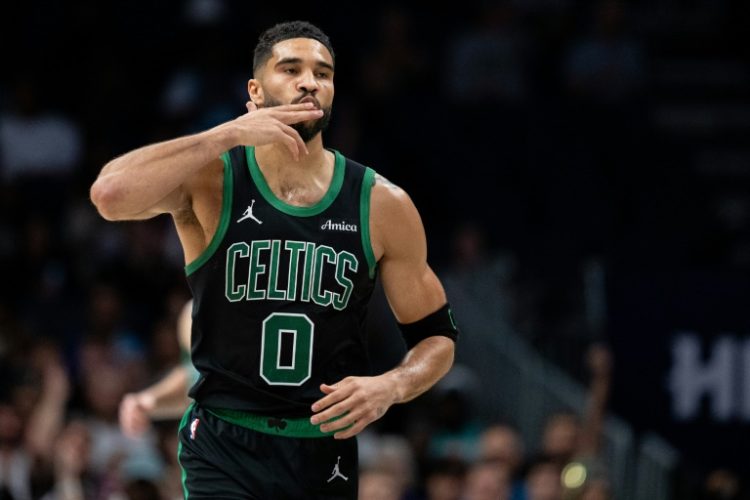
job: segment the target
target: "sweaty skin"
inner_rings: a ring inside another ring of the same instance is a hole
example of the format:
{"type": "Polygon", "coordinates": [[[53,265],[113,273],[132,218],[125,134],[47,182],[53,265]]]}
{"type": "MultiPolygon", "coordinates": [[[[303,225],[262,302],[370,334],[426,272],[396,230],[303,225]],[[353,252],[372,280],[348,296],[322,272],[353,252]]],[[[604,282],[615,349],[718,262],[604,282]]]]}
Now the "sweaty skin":
{"type": "MultiPolygon", "coordinates": [[[[313,39],[295,38],[274,44],[271,56],[248,83],[247,114],[203,132],[137,149],[111,161],[103,169],[91,189],[92,200],[103,217],[109,220],[133,220],[150,218],[163,213],[171,214],[184,250],[186,263],[192,262],[206,249],[218,227],[222,202],[223,168],[219,155],[238,145],[254,146],[259,167],[275,196],[291,205],[312,206],[324,196],[333,177],[334,155],[323,147],[322,134],[317,133],[306,144],[291,124],[302,123],[304,127],[323,117],[323,110],[332,107],[334,94],[332,57],[325,46],[313,39]],[[268,102],[281,105],[268,107],[268,102]]],[[[425,233],[419,213],[409,197],[402,189],[379,177],[372,189],[370,215],[371,241],[386,296],[397,320],[402,323],[414,322],[437,310],[447,302],[443,287],[427,263],[425,233]]],[[[352,437],[381,416],[393,404],[410,400],[427,390],[447,372],[453,362],[454,342],[446,337],[432,335],[414,346],[396,368],[374,377],[348,377],[320,387],[323,397],[312,406],[314,425],[345,414],[334,422],[322,425],[322,431],[334,431],[337,439],[352,437]]]]}

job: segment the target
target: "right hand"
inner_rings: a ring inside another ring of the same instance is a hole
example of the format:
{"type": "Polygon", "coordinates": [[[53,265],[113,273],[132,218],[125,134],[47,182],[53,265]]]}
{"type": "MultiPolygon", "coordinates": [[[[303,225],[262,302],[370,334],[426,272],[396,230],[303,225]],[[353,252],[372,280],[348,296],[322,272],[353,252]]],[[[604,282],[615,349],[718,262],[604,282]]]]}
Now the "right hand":
{"type": "Polygon", "coordinates": [[[290,127],[291,124],[317,119],[323,116],[323,111],[315,108],[313,104],[308,102],[304,103],[283,105],[258,109],[256,105],[250,101],[245,104],[249,112],[228,123],[238,132],[238,144],[245,145],[259,146],[274,143],[283,143],[289,150],[294,158],[298,160],[301,153],[308,154],[307,148],[297,131],[290,127]]]}
{"type": "Polygon", "coordinates": [[[126,436],[131,437],[138,437],[144,433],[150,426],[150,417],[149,413],[155,408],[155,402],[153,397],[143,393],[131,393],[124,396],[119,408],[119,419],[121,429],[126,436]]]}

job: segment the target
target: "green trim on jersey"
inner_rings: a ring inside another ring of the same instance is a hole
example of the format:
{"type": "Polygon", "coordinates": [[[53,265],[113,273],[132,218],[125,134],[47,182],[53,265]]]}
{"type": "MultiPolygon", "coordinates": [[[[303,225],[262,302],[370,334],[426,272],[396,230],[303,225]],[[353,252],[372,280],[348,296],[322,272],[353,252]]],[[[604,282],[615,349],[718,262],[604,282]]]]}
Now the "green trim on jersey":
{"type": "MultiPolygon", "coordinates": [[[[210,413],[224,421],[262,433],[295,438],[310,438],[329,437],[350,428],[353,424],[342,429],[330,432],[324,432],[320,430],[320,424],[316,425],[312,424],[309,417],[295,418],[279,418],[259,415],[240,410],[209,408],[204,408],[210,413]]],[[[324,422],[331,423],[345,415],[341,415],[324,422]]]]}
{"type": "Polygon", "coordinates": [[[229,226],[232,206],[233,188],[233,177],[231,157],[227,151],[221,155],[224,166],[223,198],[220,219],[217,229],[211,241],[206,249],[202,252],[200,256],[190,263],[185,266],[185,272],[188,277],[209,260],[219,247],[229,226]]]}
{"type": "Polygon", "coordinates": [[[338,151],[333,150],[335,157],[334,170],[330,185],[325,195],[314,205],[307,207],[289,205],[281,200],[279,200],[268,185],[266,180],[256,161],[255,154],[255,148],[251,146],[246,146],[246,153],[247,163],[252,178],[262,196],[267,202],[280,211],[289,215],[303,217],[307,217],[320,214],[332,204],[339,192],[343,184],[345,168],[345,159],[338,151]]]}
{"type": "Polygon", "coordinates": [[[181,482],[184,494],[185,500],[189,500],[189,493],[186,484],[186,470],[182,465],[180,461],[180,456],[182,452],[182,443],[179,439],[179,434],[187,424],[192,410],[195,404],[193,401],[187,409],[183,415],[178,428],[178,446],[177,455],[178,463],[180,467],[181,471],[181,482]]]}
{"type": "Polygon", "coordinates": [[[370,227],[369,223],[370,205],[371,194],[375,172],[372,168],[367,167],[363,178],[360,199],[361,235],[363,250],[368,263],[369,275],[371,279],[375,277],[375,272],[377,264],[372,247],[370,235],[370,227]]]}

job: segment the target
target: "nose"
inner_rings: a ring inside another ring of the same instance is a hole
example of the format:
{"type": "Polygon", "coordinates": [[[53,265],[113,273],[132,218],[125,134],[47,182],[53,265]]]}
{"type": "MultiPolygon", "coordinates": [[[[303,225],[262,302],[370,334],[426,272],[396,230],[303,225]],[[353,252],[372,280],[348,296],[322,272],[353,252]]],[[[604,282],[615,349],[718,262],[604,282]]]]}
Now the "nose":
{"type": "Polygon", "coordinates": [[[319,88],[318,82],[316,80],[312,71],[303,71],[300,75],[300,77],[297,83],[297,90],[301,92],[309,93],[314,95],[319,88]]]}

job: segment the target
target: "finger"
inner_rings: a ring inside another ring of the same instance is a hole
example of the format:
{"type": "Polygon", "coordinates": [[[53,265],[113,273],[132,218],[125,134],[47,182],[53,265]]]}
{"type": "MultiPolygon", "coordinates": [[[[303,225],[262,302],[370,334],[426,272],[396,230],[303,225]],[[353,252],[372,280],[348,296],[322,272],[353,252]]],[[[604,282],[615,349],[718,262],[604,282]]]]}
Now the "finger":
{"type": "Polygon", "coordinates": [[[354,424],[362,416],[362,412],[356,411],[352,411],[350,412],[346,412],[338,418],[326,421],[320,425],[320,430],[323,432],[328,433],[342,430],[354,424]]]}
{"type": "MultiPolygon", "coordinates": [[[[332,405],[344,400],[351,394],[351,389],[347,387],[343,387],[339,386],[332,392],[315,402],[312,406],[312,411],[316,413],[325,409],[332,405]]],[[[324,386],[329,387],[322,383],[321,388],[322,390],[324,386]]]]}
{"type": "Polygon", "coordinates": [[[339,402],[322,412],[311,417],[311,423],[314,425],[325,424],[334,419],[340,418],[352,409],[354,405],[351,400],[346,399],[346,400],[339,402]]]}
{"type": "Polygon", "coordinates": [[[284,144],[292,155],[295,161],[299,160],[299,144],[293,135],[297,132],[287,125],[285,125],[278,121],[274,123],[275,129],[271,131],[274,138],[271,142],[279,142],[284,144]]]}
{"type": "Polygon", "coordinates": [[[281,142],[285,144],[296,161],[298,161],[300,152],[299,144],[292,133],[286,129],[284,124],[278,122],[278,132],[277,136],[281,142]]]}
{"type": "MultiPolygon", "coordinates": [[[[297,131],[291,127],[282,123],[282,130],[294,140],[296,144],[298,155],[303,153],[306,154],[310,154],[305,143],[297,131]]],[[[299,159],[299,156],[296,157],[299,159]]]]}
{"type": "Polygon", "coordinates": [[[366,420],[359,419],[352,426],[347,429],[341,431],[334,434],[334,438],[339,440],[351,438],[361,432],[370,422],[366,420]]]}
{"type": "Polygon", "coordinates": [[[284,111],[284,112],[289,111],[295,111],[315,109],[315,104],[311,102],[303,102],[305,103],[287,104],[282,105],[271,107],[273,108],[268,108],[269,110],[284,111]]]}
{"type": "Polygon", "coordinates": [[[287,111],[278,110],[279,112],[274,115],[275,118],[286,124],[292,124],[321,118],[323,115],[323,111],[316,109],[296,111],[293,110],[287,111]]]}

